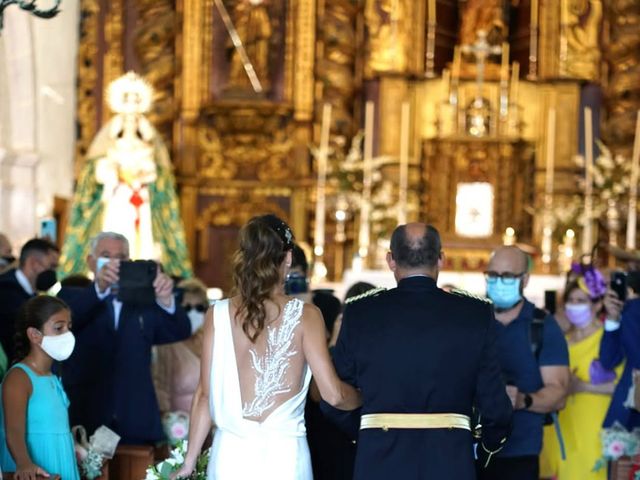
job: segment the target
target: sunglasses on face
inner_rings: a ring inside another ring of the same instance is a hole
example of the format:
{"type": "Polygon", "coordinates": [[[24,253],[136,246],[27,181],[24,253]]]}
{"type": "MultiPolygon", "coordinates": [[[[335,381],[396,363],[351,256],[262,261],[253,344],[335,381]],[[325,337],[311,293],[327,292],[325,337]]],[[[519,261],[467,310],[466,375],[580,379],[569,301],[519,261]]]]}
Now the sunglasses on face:
{"type": "Polygon", "coordinates": [[[189,313],[192,309],[198,312],[203,313],[207,310],[207,305],[200,304],[194,305],[186,304],[182,306],[186,313],[189,313]]]}

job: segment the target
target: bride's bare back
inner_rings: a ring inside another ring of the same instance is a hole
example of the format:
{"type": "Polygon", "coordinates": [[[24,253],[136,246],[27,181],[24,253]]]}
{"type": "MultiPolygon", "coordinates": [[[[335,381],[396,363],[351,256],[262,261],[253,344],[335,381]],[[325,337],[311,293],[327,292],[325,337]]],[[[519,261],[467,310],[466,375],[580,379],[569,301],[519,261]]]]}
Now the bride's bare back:
{"type": "Polygon", "coordinates": [[[242,329],[242,318],[236,316],[240,302],[239,298],[232,299],[230,306],[233,342],[235,351],[242,405],[243,417],[250,420],[262,422],[281,405],[298,394],[303,387],[306,363],[302,343],[302,319],[304,303],[297,299],[280,295],[265,303],[266,315],[265,327],[253,344],[242,329]]]}

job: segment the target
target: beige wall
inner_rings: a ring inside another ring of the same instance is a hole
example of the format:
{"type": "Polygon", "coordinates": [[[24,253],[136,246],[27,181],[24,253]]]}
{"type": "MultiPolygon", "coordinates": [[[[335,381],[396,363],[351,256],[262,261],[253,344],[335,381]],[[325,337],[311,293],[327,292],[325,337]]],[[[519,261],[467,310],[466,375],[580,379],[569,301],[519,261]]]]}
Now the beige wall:
{"type": "Polygon", "coordinates": [[[16,246],[37,233],[40,219],[51,215],[54,195],[70,197],[73,186],[73,174],[76,54],[78,39],[79,0],[65,0],[60,14],[52,20],[37,19],[13,6],[5,10],[4,29],[0,34],[0,211],[0,231],[6,232],[16,246]]]}

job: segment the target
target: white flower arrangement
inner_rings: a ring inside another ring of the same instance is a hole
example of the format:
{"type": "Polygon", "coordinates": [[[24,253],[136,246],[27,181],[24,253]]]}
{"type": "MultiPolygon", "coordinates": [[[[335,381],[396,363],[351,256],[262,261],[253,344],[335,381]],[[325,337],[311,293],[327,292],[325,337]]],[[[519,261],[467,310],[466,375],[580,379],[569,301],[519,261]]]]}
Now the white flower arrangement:
{"type": "Polygon", "coordinates": [[[640,429],[635,429],[630,432],[616,422],[612,427],[601,431],[602,457],[596,463],[594,467],[595,472],[606,466],[608,461],[615,461],[624,456],[634,456],[640,454],[640,429]]]}
{"type": "MultiPolygon", "coordinates": [[[[169,480],[171,475],[180,469],[184,463],[188,445],[188,441],[184,440],[179,442],[175,448],[170,453],[170,457],[156,465],[149,466],[146,471],[146,475],[144,480],[169,480]]],[[[188,480],[206,480],[206,472],[209,459],[210,449],[208,449],[198,457],[194,471],[188,478],[188,480]]]]}

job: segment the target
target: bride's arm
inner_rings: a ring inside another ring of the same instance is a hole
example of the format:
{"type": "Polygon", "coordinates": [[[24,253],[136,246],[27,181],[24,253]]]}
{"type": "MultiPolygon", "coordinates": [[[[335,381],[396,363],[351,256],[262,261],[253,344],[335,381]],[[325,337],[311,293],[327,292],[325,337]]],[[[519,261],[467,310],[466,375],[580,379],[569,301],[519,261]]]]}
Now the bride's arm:
{"type": "Polygon", "coordinates": [[[310,367],[323,400],[334,407],[343,410],[353,410],[359,407],[362,403],[360,394],[354,387],[340,380],[336,372],[330,357],[327,345],[325,326],[322,316],[317,307],[306,303],[303,315],[303,336],[302,340],[304,355],[310,367]]]}
{"type": "Polygon", "coordinates": [[[200,379],[192,401],[189,429],[188,448],[183,466],[171,478],[185,477],[191,474],[196,465],[197,459],[201,451],[204,442],[212,427],[212,421],[209,409],[210,375],[211,369],[211,361],[214,331],[213,324],[213,306],[207,312],[204,325],[204,334],[201,358],[200,373],[200,379]]]}

